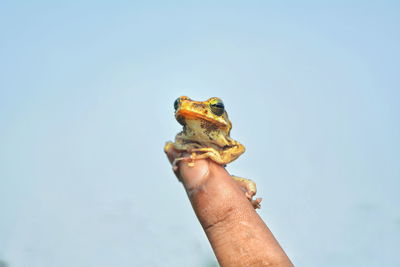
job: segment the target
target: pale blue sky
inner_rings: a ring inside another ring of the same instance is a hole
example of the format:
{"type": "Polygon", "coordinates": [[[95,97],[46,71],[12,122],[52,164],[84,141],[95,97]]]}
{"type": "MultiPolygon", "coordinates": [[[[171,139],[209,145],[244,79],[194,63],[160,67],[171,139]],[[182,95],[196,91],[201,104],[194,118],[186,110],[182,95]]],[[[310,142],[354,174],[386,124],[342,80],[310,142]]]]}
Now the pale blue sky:
{"type": "Polygon", "coordinates": [[[180,127],[173,118],[173,101],[182,94],[201,101],[215,95],[223,99],[233,124],[232,137],[247,145],[247,152],[227,168],[231,173],[256,180],[263,206],[259,213],[267,223],[296,266],[399,266],[400,228],[400,127],[399,123],[400,105],[400,30],[400,5],[395,1],[337,1],[333,3],[318,1],[221,1],[217,4],[212,1],[142,1],[72,1],[56,4],[50,1],[1,1],[0,6],[0,258],[12,267],[117,266],[211,266],[215,258],[181,186],[176,180],[162,151],[164,142],[173,139],[180,127]]]}

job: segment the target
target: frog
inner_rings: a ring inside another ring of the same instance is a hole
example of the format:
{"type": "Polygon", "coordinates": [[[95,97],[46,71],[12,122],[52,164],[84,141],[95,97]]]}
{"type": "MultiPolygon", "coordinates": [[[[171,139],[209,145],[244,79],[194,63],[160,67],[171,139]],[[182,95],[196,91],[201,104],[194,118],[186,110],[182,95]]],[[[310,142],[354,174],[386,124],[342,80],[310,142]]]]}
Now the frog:
{"type": "MultiPolygon", "coordinates": [[[[229,119],[223,100],[217,97],[212,97],[205,101],[195,101],[186,96],[181,96],[174,101],[175,118],[183,127],[182,131],[177,134],[175,138],[175,142],[167,142],[163,148],[166,153],[172,148],[178,151],[187,153],[191,156],[176,158],[172,164],[175,172],[177,171],[179,161],[185,161],[191,167],[195,166],[195,161],[199,159],[209,159],[224,167],[229,163],[235,160],[245,152],[245,146],[229,136],[233,125],[229,119]]],[[[257,193],[256,183],[249,179],[231,175],[234,180],[241,188],[255,209],[260,208],[261,197],[253,200],[253,196],[257,193]]]]}

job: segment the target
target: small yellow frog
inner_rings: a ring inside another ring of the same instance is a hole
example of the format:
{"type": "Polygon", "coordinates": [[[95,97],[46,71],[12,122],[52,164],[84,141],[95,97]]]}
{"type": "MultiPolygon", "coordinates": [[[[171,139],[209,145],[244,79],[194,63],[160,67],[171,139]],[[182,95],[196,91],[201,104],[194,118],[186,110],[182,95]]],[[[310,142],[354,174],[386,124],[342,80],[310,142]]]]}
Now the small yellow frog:
{"type": "MultiPolygon", "coordinates": [[[[175,142],[167,142],[164,148],[165,152],[169,151],[172,147],[179,151],[186,151],[192,155],[189,157],[176,158],[173,164],[174,169],[177,169],[177,163],[182,160],[189,161],[188,165],[193,167],[196,159],[200,159],[209,158],[215,162],[224,166],[238,158],[241,154],[245,152],[245,147],[241,144],[230,137],[230,133],[232,125],[229,119],[223,103],[221,99],[213,97],[205,101],[194,101],[185,96],[180,96],[174,103],[175,115],[176,119],[183,127],[183,131],[177,134],[175,138],[175,142]]],[[[231,176],[245,191],[246,196],[251,202],[255,208],[260,208],[261,197],[254,200],[252,198],[256,193],[256,185],[253,181],[243,178],[231,176]]]]}

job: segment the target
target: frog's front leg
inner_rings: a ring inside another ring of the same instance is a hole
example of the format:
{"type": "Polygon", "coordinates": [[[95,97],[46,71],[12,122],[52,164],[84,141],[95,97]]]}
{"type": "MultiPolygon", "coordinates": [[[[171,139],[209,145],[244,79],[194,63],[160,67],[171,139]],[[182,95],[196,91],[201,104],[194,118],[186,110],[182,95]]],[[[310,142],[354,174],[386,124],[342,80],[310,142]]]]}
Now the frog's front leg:
{"type": "Polygon", "coordinates": [[[217,150],[213,148],[208,147],[206,148],[194,148],[187,151],[191,153],[191,157],[189,157],[193,160],[200,159],[204,159],[209,158],[217,163],[221,165],[225,165],[226,161],[226,157],[225,157],[217,150]]]}
{"type": "MultiPolygon", "coordinates": [[[[174,171],[175,173],[178,169],[178,164],[180,161],[192,161],[194,160],[190,157],[178,157],[173,160],[172,165],[174,171]]],[[[172,149],[176,149],[177,151],[181,150],[181,151],[183,150],[179,148],[181,147],[176,148],[176,143],[174,143],[169,141],[165,144],[164,148],[164,152],[167,153],[172,149]]],[[[184,148],[183,152],[185,150],[184,148]]],[[[190,166],[190,162],[189,163],[190,166]]]]}
{"type": "Polygon", "coordinates": [[[211,147],[195,148],[189,149],[188,152],[192,153],[192,157],[194,159],[200,159],[209,158],[217,163],[221,165],[226,165],[226,164],[231,162],[244,152],[244,147],[240,145],[241,146],[234,146],[227,148],[219,150],[211,147]],[[199,152],[203,152],[201,154],[197,153],[199,152]],[[196,155],[193,154],[194,152],[196,155]]]}
{"type": "Polygon", "coordinates": [[[234,176],[232,174],[232,178],[237,182],[239,186],[245,190],[245,194],[246,196],[252,204],[255,209],[259,208],[262,206],[260,204],[262,200],[262,198],[256,198],[254,201],[252,198],[256,193],[257,191],[255,182],[252,181],[252,180],[240,177],[234,176]]]}

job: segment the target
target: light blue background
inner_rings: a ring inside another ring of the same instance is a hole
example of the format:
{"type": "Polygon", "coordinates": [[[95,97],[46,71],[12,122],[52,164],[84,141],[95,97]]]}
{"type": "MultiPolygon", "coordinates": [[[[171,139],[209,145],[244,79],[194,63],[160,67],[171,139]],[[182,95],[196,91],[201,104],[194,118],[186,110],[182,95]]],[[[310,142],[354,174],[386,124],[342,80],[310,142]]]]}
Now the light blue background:
{"type": "Polygon", "coordinates": [[[229,172],[256,180],[264,205],[259,212],[296,266],[400,266],[400,158],[399,89],[400,5],[395,1],[308,1],[300,3],[296,1],[168,1],[136,3],[132,1],[93,1],[62,3],[31,1],[1,1],[0,9],[0,258],[11,267],[122,266],[215,266],[214,256],[181,185],[174,176],[162,150],[165,141],[172,140],[181,127],[173,118],[173,101],[182,94],[201,101],[215,95],[223,99],[233,123],[232,137],[247,145],[247,152],[228,167],[229,172]]]}

